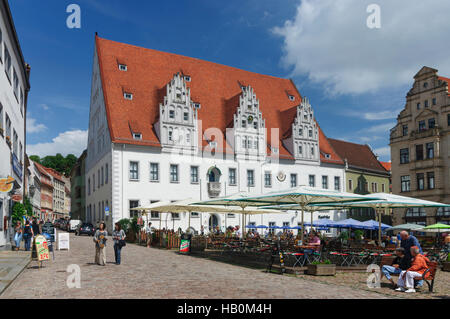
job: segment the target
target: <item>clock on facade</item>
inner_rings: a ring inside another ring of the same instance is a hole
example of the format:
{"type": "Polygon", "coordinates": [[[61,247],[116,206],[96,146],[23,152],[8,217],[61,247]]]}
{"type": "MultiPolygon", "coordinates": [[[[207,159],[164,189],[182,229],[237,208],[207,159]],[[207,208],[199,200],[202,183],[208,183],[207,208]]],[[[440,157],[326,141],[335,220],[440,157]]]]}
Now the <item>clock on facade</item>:
{"type": "Polygon", "coordinates": [[[283,182],[286,178],[286,176],[284,172],[280,171],[279,173],[278,171],[277,178],[280,182],[283,182]]]}

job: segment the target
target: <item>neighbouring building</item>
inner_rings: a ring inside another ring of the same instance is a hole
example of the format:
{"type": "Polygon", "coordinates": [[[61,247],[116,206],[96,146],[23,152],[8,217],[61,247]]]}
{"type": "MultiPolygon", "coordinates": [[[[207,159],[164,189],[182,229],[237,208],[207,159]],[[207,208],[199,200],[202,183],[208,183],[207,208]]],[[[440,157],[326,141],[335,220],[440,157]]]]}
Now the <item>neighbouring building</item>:
{"type": "Polygon", "coordinates": [[[28,197],[33,208],[33,214],[39,218],[41,214],[41,174],[39,170],[33,161],[29,160],[27,155],[25,158],[25,165],[27,168],[26,173],[27,171],[26,178],[26,186],[25,188],[26,192],[26,196],[28,197]]]}
{"type": "Polygon", "coordinates": [[[22,202],[24,191],[24,159],[26,140],[26,124],[27,98],[30,87],[29,80],[30,67],[25,63],[12,17],[8,1],[0,0],[0,7],[0,120],[0,179],[11,177],[14,179],[13,184],[13,189],[8,192],[0,192],[0,247],[5,247],[10,244],[10,240],[13,235],[10,221],[10,217],[14,201],[18,201],[22,202]]]}
{"type": "Polygon", "coordinates": [[[64,176],[66,175],[61,175],[64,182],[64,204],[63,213],[65,217],[70,217],[71,209],[71,183],[70,176],[68,177],[64,176]]]}
{"type": "MultiPolygon", "coordinates": [[[[138,215],[132,208],[164,200],[172,201],[186,199],[205,200],[238,192],[263,193],[303,185],[336,190],[344,190],[344,163],[331,146],[314,117],[314,110],[307,98],[302,97],[291,80],[254,73],[227,66],[178,55],[138,47],[108,40],[96,36],[93,69],[86,170],[86,220],[93,222],[105,220],[109,230],[116,221],[138,215]],[[105,207],[109,208],[110,215],[105,214],[105,207]]],[[[191,213],[191,227],[198,231],[201,225],[208,227],[236,225],[241,224],[240,214],[227,215],[191,213]]],[[[281,214],[251,216],[247,224],[287,225],[296,226],[301,222],[300,213],[281,214]]],[[[188,226],[188,214],[164,214],[152,213],[146,217],[157,226],[162,216],[162,227],[186,230],[188,226]]],[[[314,219],[321,217],[335,219],[346,218],[335,211],[315,213],[314,219]]]]}
{"type": "Polygon", "coordinates": [[[72,169],[70,176],[71,184],[71,218],[85,221],[86,219],[85,205],[86,197],[85,172],[85,160],[87,155],[87,151],[86,149],[78,159],[76,163],[72,169]]]}
{"type": "Polygon", "coordinates": [[[61,174],[54,169],[50,168],[45,168],[47,172],[51,175],[51,177],[53,188],[53,215],[55,219],[60,218],[69,217],[65,213],[65,182],[62,174],[61,174]]]}
{"type": "MultiPolygon", "coordinates": [[[[346,178],[345,185],[345,191],[364,195],[372,193],[389,193],[389,184],[390,174],[378,160],[378,158],[373,152],[370,146],[333,139],[329,139],[331,145],[345,162],[345,172],[346,178]]],[[[362,221],[373,219],[374,220],[378,217],[372,208],[355,208],[350,210],[349,217],[362,221]]],[[[383,216],[383,222],[388,223],[392,222],[390,216],[383,216]]]]}
{"type": "Polygon", "coordinates": [[[388,171],[390,175],[389,182],[389,193],[392,193],[392,178],[391,174],[392,168],[391,170],[392,166],[391,161],[387,162],[384,162],[380,161],[381,165],[382,164],[386,171],[388,171]]]}
{"type": "MultiPolygon", "coordinates": [[[[406,96],[406,105],[397,117],[397,125],[391,130],[390,139],[392,170],[392,193],[407,196],[450,204],[450,100],[449,91],[450,79],[438,75],[438,70],[428,67],[423,67],[414,77],[414,84],[406,96]]],[[[394,214],[395,224],[410,223],[416,223],[421,225],[432,224],[437,222],[450,224],[450,209],[422,208],[396,209],[394,214]]]]}
{"type": "Polygon", "coordinates": [[[52,177],[47,171],[45,167],[33,161],[32,162],[35,167],[36,167],[40,174],[41,194],[40,207],[41,205],[41,212],[39,217],[44,220],[54,220],[53,211],[53,188],[52,177]]]}

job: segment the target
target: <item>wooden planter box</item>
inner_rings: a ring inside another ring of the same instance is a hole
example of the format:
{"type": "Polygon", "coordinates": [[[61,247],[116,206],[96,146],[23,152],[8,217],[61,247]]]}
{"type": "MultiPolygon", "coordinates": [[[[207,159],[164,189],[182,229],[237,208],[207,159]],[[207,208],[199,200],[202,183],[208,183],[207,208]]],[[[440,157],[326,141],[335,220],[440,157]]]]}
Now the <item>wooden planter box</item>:
{"type": "Polygon", "coordinates": [[[445,271],[450,271],[450,261],[445,262],[443,263],[443,267],[442,270],[445,271]]]}
{"type": "Polygon", "coordinates": [[[329,276],[333,275],[333,277],[336,273],[336,265],[334,264],[319,264],[317,265],[307,265],[307,274],[309,275],[322,276],[329,276]]]}

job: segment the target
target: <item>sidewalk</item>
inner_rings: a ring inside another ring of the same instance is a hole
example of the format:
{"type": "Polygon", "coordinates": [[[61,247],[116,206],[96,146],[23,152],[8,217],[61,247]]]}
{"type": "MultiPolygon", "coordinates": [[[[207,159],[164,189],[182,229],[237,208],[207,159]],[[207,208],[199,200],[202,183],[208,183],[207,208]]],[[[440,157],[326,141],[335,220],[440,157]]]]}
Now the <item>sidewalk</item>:
{"type": "Polygon", "coordinates": [[[0,295],[27,266],[30,262],[31,252],[27,251],[0,251],[0,295]]]}

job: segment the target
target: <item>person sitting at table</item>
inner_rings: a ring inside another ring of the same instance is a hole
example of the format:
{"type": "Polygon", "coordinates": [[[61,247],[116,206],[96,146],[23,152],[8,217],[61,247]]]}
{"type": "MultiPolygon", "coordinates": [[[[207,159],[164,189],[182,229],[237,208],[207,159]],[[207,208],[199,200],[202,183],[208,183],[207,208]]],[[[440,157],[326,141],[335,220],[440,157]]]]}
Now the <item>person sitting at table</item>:
{"type": "Polygon", "coordinates": [[[396,291],[402,291],[400,292],[413,293],[417,291],[414,288],[414,278],[421,278],[424,273],[428,268],[429,259],[420,253],[420,248],[417,246],[412,246],[410,249],[410,255],[413,256],[411,265],[408,269],[401,272],[397,283],[398,289],[397,287],[396,291]]]}
{"type": "Polygon", "coordinates": [[[241,237],[241,233],[242,233],[240,229],[240,226],[238,225],[236,225],[234,229],[234,236],[237,237],[241,237]]]}
{"type": "Polygon", "coordinates": [[[311,232],[309,238],[308,245],[311,246],[320,246],[321,244],[320,238],[319,237],[316,232],[311,232]]]}
{"type": "Polygon", "coordinates": [[[383,275],[385,276],[387,280],[389,280],[395,289],[396,285],[391,276],[392,275],[399,275],[402,271],[407,270],[410,266],[410,260],[408,260],[405,256],[405,252],[403,248],[400,247],[395,250],[396,257],[393,262],[392,265],[383,265],[381,269],[381,275],[380,280],[382,279],[383,275]]]}

